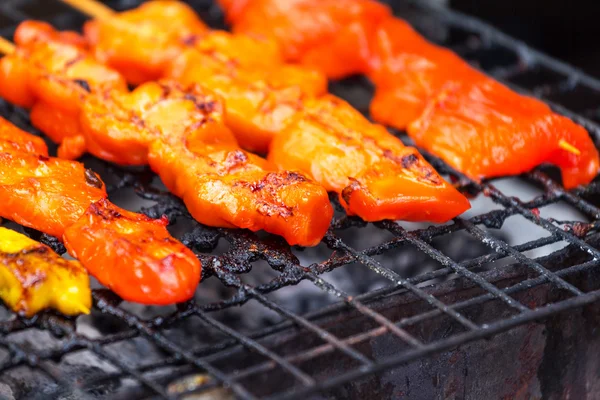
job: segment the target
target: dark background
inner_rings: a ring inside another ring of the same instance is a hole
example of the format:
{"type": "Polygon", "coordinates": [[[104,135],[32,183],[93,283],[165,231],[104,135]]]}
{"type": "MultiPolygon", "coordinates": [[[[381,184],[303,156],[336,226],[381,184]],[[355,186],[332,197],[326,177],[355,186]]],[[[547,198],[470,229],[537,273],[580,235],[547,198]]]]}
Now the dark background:
{"type": "Polygon", "coordinates": [[[595,77],[600,76],[600,1],[595,0],[454,0],[449,0],[451,7],[456,10],[479,17],[507,33],[523,40],[533,47],[579,67],[595,77]]]}

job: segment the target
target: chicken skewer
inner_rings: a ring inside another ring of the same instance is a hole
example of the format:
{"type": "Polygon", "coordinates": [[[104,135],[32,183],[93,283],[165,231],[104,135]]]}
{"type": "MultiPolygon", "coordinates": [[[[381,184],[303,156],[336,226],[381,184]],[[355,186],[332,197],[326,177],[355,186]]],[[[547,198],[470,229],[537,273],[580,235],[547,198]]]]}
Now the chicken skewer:
{"type": "Polygon", "coordinates": [[[5,57],[0,60],[0,96],[14,104],[31,110],[30,118],[33,125],[51,138],[55,143],[59,144],[58,157],[73,159],[80,157],[86,150],[80,131],[80,111],[87,96],[102,89],[127,91],[127,84],[120,74],[98,63],[86,54],[85,43],[79,35],[74,32],[57,33],[50,25],[42,22],[29,21],[19,25],[15,33],[16,46],[2,38],[5,57]]]}
{"type": "MultiPolygon", "coordinates": [[[[333,69],[343,68],[347,69],[347,72],[328,72],[327,67],[330,62],[332,51],[343,50],[343,46],[339,46],[331,45],[331,41],[318,41],[323,46],[313,50],[316,52],[306,57],[309,60],[319,60],[318,68],[324,70],[327,76],[341,78],[356,73],[366,73],[371,69],[364,63],[357,64],[365,64],[363,68],[352,67],[353,63],[348,63],[345,57],[338,55],[335,57],[340,65],[336,65],[333,69]]],[[[62,0],[66,3],[86,14],[100,20],[108,20],[113,21],[116,13],[111,9],[103,4],[93,0],[62,0]]],[[[380,21],[389,17],[389,11],[383,6],[375,6],[374,3],[365,3],[373,8],[372,16],[375,17],[372,26],[376,26],[380,21]]],[[[581,151],[564,139],[560,139],[558,145],[562,149],[576,155],[580,155],[581,151]]],[[[303,57],[303,52],[286,43],[286,46],[281,46],[291,54],[286,54],[286,58],[294,59],[297,57],[303,57]],[[291,53],[300,53],[294,57],[291,53]]],[[[246,57],[252,60],[262,60],[280,62],[280,57],[276,56],[269,56],[269,51],[265,52],[264,46],[262,46],[262,57],[246,57]]],[[[222,4],[228,9],[235,9],[229,13],[236,14],[235,8],[241,9],[241,6],[237,6],[230,1],[222,0],[222,4]]],[[[188,18],[196,28],[201,32],[206,28],[201,25],[200,21],[188,16],[188,18]]],[[[400,21],[394,20],[397,26],[401,26],[405,29],[411,29],[408,25],[400,21]]],[[[316,95],[321,93],[322,84],[318,84],[313,87],[318,88],[312,93],[316,95]]],[[[100,58],[110,62],[110,56],[103,54],[100,58]]],[[[182,39],[185,36],[183,32],[179,32],[176,38],[182,39]]],[[[352,11],[356,14],[362,15],[356,19],[361,19],[364,10],[359,11],[361,12],[352,11]]],[[[356,52],[352,50],[353,54],[348,57],[352,58],[356,58],[356,52]]],[[[255,66],[264,66],[260,62],[256,62],[255,66]]],[[[261,45],[268,45],[268,41],[264,41],[261,45]]],[[[157,77],[161,76],[161,72],[156,72],[157,77]]],[[[179,30],[186,25],[178,25],[179,30]]],[[[304,61],[303,64],[310,64],[310,61],[304,61]]],[[[347,48],[354,49],[354,46],[346,46],[347,48]]],[[[190,29],[189,32],[195,32],[195,29],[190,29]]],[[[343,19],[336,23],[342,24],[343,19]]],[[[202,38],[204,42],[207,42],[206,38],[202,38]]],[[[135,79],[128,80],[135,83],[135,79]]],[[[95,28],[90,28],[88,30],[95,30],[95,28]]],[[[396,127],[403,128],[405,125],[396,127]]],[[[369,11],[367,7],[365,14],[369,11]]],[[[185,64],[192,64],[186,61],[185,64]]],[[[379,108],[375,106],[375,111],[379,108]]],[[[256,142],[256,137],[254,137],[254,142],[256,142]]],[[[174,1],[171,6],[176,4],[174,1]]],[[[218,33],[225,34],[223,31],[218,33]]],[[[157,0],[156,3],[162,3],[157,0]]],[[[88,24],[89,28],[92,24],[88,24]]],[[[131,59],[135,62],[135,58],[131,59]]]]}
{"type": "Polygon", "coordinates": [[[233,35],[224,31],[210,30],[187,5],[179,2],[157,1],[145,3],[137,9],[107,17],[105,12],[100,20],[90,21],[84,25],[85,34],[90,42],[100,44],[91,48],[97,60],[117,70],[133,85],[164,78],[174,78],[184,84],[199,83],[223,97],[227,104],[226,123],[234,132],[241,146],[251,151],[266,154],[270,140],[284,128],[287,120],[297,113],[305,98],[317,96],[327,92],[327,81],[324,75],[316,71],[284,63],[278,47],[274,42],[255,39],[246,35],[233,35]],[[166,29],[161,22],[166,16],[178,20],[179,24],[173,24],[166,29]]]}
{"type": "Polygon", "coordinates": [[[91,291],[89,285],[89,277],[84,267],[77,261],[64,259],[46,246],[10,229],[0,227],[0,297],[8,307],[18,314],[29,317],[46,308],[53,308],[66,315],[89,314],[91,306],[91,291]]]}
{"type": "Polygon", "coordinates": [[[143,215],[126,211],[108,202],[104,185],[98,176],[78,162],[49,157],[45,143],[40,138],[21,130],[4,119],[0,119],[0,212],[0,216],[56,237],[63,241],[70,255],[79,260],[84,267],[104,285],[126,300],[149,304],[167,304],[184,301],[192,297],[200,278],[200,262],[190,250],[170,236],[166,228],[167,219],[153,220],[143,215]]]}
{"type": "MultiPolygon", "coordinates": [[[[280,169],[298,170],[310,176],[327,189],[338,193],[342,204],[350,215],[357,215],[366,220],[397,219],[420,221],[445,222],[469,208],[469,202],[442,178],[414,149],[407,147],[381,127],[370,123],[347,103],[330,95],[325,96],[325,85],[310,78],[306,70],[295,75],[289,72],[292,66],[283,64],[276,49],[263,55],[270,47],[246,36],[213,31],[191,37],[187,35],[188,30],[182,29],[177,39],[171,45],[180,49],[181,54],[172,63],[170,67],[162,66],[165,75],[186,85],[198,82],[222,95],[227,109],[225,121],[240,140],[242,146],[249,147],[249,143],[259,143],[258,148],[263,148],[275,137],[269,157],[280,169]],[[314,135],[303,135],[307,123],[318,132],[314,135]],[[266,122],[276,129],[263,129],[266,122]],[[310,123],[311,118],[320,122],[310,123]]],[[[125,54],[112,44],[126,38],[137,43],[136,48],[152,45],[149,33],[156,31],[160,37],[162,28],[152,18],[163,8],[170,10],[176,6],[190,21],[192,11],[180,2],[148,2],[137,9],[92,21],[86,25],[86,34],[95,46],[97,58],[132,74],[145,72],[135,67],[148,61],[131,53],[125,54]],[[135,27],[143,24],[142,34],[135,27]]],[[[164,48],[159,48],[158,53],[165,54],[164,48]]]]}
{"type": "Polygon", "coordinates": [[[451,51],[429,43],[402,20],[393,16],[389,7],[374,0],[353,0],[345,2],[334,0],[219,0],[235,33],[246,33],[277,41],[284,50],[284,58],[322,71],[331,77],[339,78],[352,74],[366,74],[376,86],[376,93],[371,106],[371,114],[376,121],[400,129],[406,129],[417,145],[439,156],[451,165],[476,180],[488,177],[520,174],[546,161],[561,168],[565,186],[569,188],[590,182],[598,172],[598,153],[586,131],[568,119],[552,112],[543,102],[515,93],[470,66],[451,51]]]}
{"type": "Polygon", "coordinates": [[[267,162],[259,157],[243,152],[223,122],[224,111],[219,97],[198,86],[185,87],[169,82],[151,82],[130,93],[120,85],[124,82],[118,73],[96,62],[80,47],[44,23],[29,21],[20,25],[14,37],[18,45],[17,51],[0,60],[0,95],[19,105],[32,108],[32,119],[37,108],[37,126],[60,144],[59,155],[70,158],[88,151],[99,158],[125,165],[150,165],[172,191],[183,199],[193,216],[200,222],[214,226],[247,228],[254,231],[262,230],[283,236],[292,245],[314,246],[321,240],[329,226],[333,211],[326,190],[296,173],[271,171],[267,162]],[[68,103],[69,113],[63,113],[64,123],[50,123],[54,111],[68,103]],[[59,104],[51,103],[55,94],[64,95],[65,100],[59,104]],[[66,125],[74,127],[70,133],[60,128],[66,125]]]}

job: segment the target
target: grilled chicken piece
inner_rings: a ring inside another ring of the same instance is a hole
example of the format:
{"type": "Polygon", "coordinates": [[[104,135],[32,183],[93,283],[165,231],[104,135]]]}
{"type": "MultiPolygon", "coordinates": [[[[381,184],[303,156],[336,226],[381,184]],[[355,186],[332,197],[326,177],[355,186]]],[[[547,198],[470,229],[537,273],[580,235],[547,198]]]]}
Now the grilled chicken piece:
{"type": "Polygon", "coordinates": [[[598,172],[598,153],[584,129],[565,118],[554,113],[542,102],[515,93],[473,68],[451,51],[429,43],[405,22],[392,16],[388,9],[375,0],[328,1],[318,0],[219,0],[236,32],[274,37],[281,43],[291,44],[285,58],[316,67],[331,76],[330,63],[327,57],[309,59],[320,49],[329,54],[343,53],[337,57],[349,66],[360,66],[339,71],[338,77],[352,73],[366,73],[377,87],[370,111],[375,121],[400,129],[407,129],[418,145],[441,157],[451,165],[475,179],[516,174],[527,171],[544,162],[551,162],[562,169],[565,187],[569,188],[590,182],[598,172]],[[340,34],[340,41],[355,38],[341,44],[330,38],[340,34]]]}
{"type": "Polygon", "coordinates": [[[371,113],[376,120],[401,129],[408,127],[408,132],[418,145],[439,156],[455,168],[476,180],[484,178],[519,174],[528,171],[542,163],[551,163],[561,168],[565,187],[571,188],[591,181],[598,172],[599,159],[598,152],[585,129],[566,118],[555,113],[543,102],[516,93],[471,67],[452,52],[427,42],[405,22],[398,19],[390,19],[379,27],[375,49],[377,63],[371,76],[378,89],[371,105],[371,113]]]}
{"type": "Polygon", "coordinates": [[[124,299],[147,304],[168,304],[187,300],[192,297],[200,278],[200,263],[192,252],[169,235],[164,220],[156,221],[121,209],[107,202],[104,184],[96,174],[77,162],[48,157],[46,149],[36,137],[19,129],[5,120],[0,119],[0,216],[14,221],[20,224],[63,239],[70,254],[79,259],[86,269],[104,285],[112,289],[124,299]]]}
{"type": "Polygon", "coordinates": [[[91,293],[88,274],[78,261],[70,261],[53,252],[50,248],[10,229],[0,227],[0,297],[9,308],[23,316],[30,317],[43,309],[52,308],[66,315],[88,314],[91,306],[91,293]]]}
{"type": "Polygon", "coordinates": [[[42,138],[24,132],[1,117],[0,118],[0,153],[11,153],[15,152],[24,153],[30,153],[44,156],[48,155],[47,145],[42,138]]]}
{"type": "Polygon", "coordinates": [[[223,33],[216,32],[212,36],[222,39],[229,35],[229,41],[218,40],[213,47],[211,38],[202,39],[197,47],[185,50],[175,60],[166,76],[186,85],[199,83],[220,95],[224,100],[227,108],[226,123],[232,130],[243,148],[261,153],[266,153],[270,142],[286,125],[290,119],[302,109],[305,99],[327,93],[327,82],[324,76],[317,72],[291,65],[257,66],[244,67],[235,54],[253,54],[252,58],[260,59],[261,47],[260,42],[223,33]]]}
{"type": "Polygon", "coordinates": [[[442,178],[437,173],[414,148],[406,147],[383,127],[369,122],[346,102],[332,95],[306,102],[304,113],[279,135],[273,141],[268,159],[282,168],[301,170],[329,190],[338,193],[342,204],[350,215],[357,215],[368,221],[391,219],[418,221],[445,222],[470,208],[468,200],[442,178]]]}
{"type": "Polygon", "coordinates": [[[426,110],[419,119],[411,124],[408,131],[418,145],[439,156],[452,166],[476,180],[488,177],[514,175],[526,172],[543,163],[552,163],[561,169],[564,186],[570,188],[589,182],[597,175],[599,167],[599,155],[586,130],[569,119],[552,112],[547,105],[533,98],[518,95],[491,79],[478,84],[448,83],[437,97],[430,102],[426,110]]]}
{"type": "Polygon", "coordinates": [[[76,222],[90,205],[106,196],[104,186],[98,177],[90,170],[86,170],[81,163],[48,157],[44,155],[15,152],[9,153],[0,153],[0,197],[2,201],[0,211],[1,216],[12,220],[22,225],[34,228],[53,236],[60,238],[64,233],[65,228],[76,222]]]}
{"type": "Polygon", "coordinates": [[[88,54],[83,45],[77,41],[75,33],[58,33],[47,23],[32,21],[27,21],[20,24],[15,34],[16,52],[0,59],[0,96],[12,103],[25,108],[31,108],[31,123],[44,132],[56,143],[66,142],[67,146],[59,148],[59,157],[76,158],[82,154],[84,149],[73,144],[81,141],[79,134],[79,114],[83,101],[89,93],[104,88],[110,88],[116,90],[127,90],[127,84],[119,74],[96,61],[88,54]]]}
{"type": "Polygon", "coordinates": [[[420,35],[406,22],[396,18],[390,18],[382,23],[378,29],[373,44],[372,70],[368,75],[377,88],[370,109],[370,113],[376,121],[400,129],[406,129],[408,125],[420,116],[430,100],[435,97],[446,82],[474,82],[489,79],[482,73],[476,70],[450,50],[431,44],[420,35]]]}
{"type": "Polygon", "coordinates": [[[336,79],[355,74],[369,72],[371,35],[376,29],[380,22],[390,17],[391,13],[388,7],[376,1],[364,0],[341,1],[337,0],[219,0],[219,4],[224,8],[228,20],[236,33],[250,34],[272,39],[278,42],[284,53],[286,60],[315,68],[325,73],[329,78],[336,79]]]}
{"type": "Polygon", "coordinates": [[[197,86],[185,87],[172,82],[151,82],[138,87],[129,94],[112,91],[89,97],[84,107],[82,123],[89,151],[97,156],[124,164],[139,164],[148,162],[170,190],[183,199],[191,214],[200,222],[211,226],[247,228],[254,231],[262,230],[283,236],[291,245],[313,246],[319,242],[328,228],[333,212],[326,190],[296,173],[271,171],[264,159],[241,150],[231,132],[223,123],[223,104],[216,94],[197,86]]]}
{"type": "Polygon", "coordinates": [[[87,38],[94,44],[95,54],[98,60],[121,72],[129,82],[136,85],[145,82],[158,79],[162,76],[166,66],[179,52],[183,43],[193,40],[195,36],[206,32],[209,28],[202,22],[191,8],[182,2],[174,1],[149,1],[134,9],[116,14],[113,18],[91,21],[85,24],[84,31],[87,38]]]}
{"type": "Polygon", "coordinates": [[[127,211],[116,206],[104,198],[89,206],[83,215],[72,225],[67,228],[63,237],[65,245],[70,254],[81,260],[93,260],[96,267],[88,269],[98,280],[125,299],[148,304],[165,305],[185,301],[192,297],[198,284],[200,276],[200,265],[198,260],[190,250],[170,235],[166,228],[168,221],[166,217],[156,220],[150,218],[142,214],[127,211]]]}

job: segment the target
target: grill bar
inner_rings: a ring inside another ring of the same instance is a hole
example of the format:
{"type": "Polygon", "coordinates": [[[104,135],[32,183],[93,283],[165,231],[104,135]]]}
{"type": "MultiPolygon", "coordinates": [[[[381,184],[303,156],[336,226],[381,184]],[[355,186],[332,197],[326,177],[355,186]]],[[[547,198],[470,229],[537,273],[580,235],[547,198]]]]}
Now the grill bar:
{"type": "Polygon", "coordinates": [[[333,294],[350,305],[363,314],[372,318],[382,326],[414,347],[421,347],[422,343],[407,332],[396,325],[380,314],[365,306],[351,296],[334,288],[333,286],[316,275],[312,273],[308,273],[308,278],[317,286],[333,294]]]}
{"type": "Polygon", "coordinates": [[[336,243],[331,245],[331,247],[343,249],[343,250],[348,252],[356,259],[372,270],[388,279],[396,284],[406,288],[428,303],[430,305],[440,310],[456,320],[468,328],[474,330],[478,329],[477,325],[467,319],[458,313],[450,309],[449,307],[433,296],[428,294],[423,290],[403,279],[397,274],[391,270],[384,267],[378,262],[371,257],[359,253],[355,250],[346,245],[340,240],[336,240],[336,243]]]}
{"type": "Polygon", "coordinates": [[[196,357],[188,351],[180,347],[160,334],[147,324],[139,320],[135,315],[128,313],[122,309],[111,307],[94,292],[94,299],[98,308],[107,313],[118,317],[140,333],[153,341],[158,346],[169,353],[185,360],[200,370],[208,372],[212,376],[220,383],[224,384],[229,388],[238,396],[243,399],[254,399],[255,397],[245,389],[205,361],[196,357]]]}
{"type": "Polygon", "coordinates": [[[274,361],[288,372],[293,375],[305,385],[308,386],[315,386],[315,380],[284,359],[267,349],[257,342],[252,339],[237,332],[229,328],[225,325],[215,320],[200,310],[196,310],[196,315],[197,315],[208,324],[214,327],[229,336],[236,339],[239,343],[247,348],[265,356],[274,361]]]}
{"type": "MultiPolygon", "coordinates": [[[[565,302],[558,304],[553,304],[536,310],[530,311],[528,315],[520,314],[511,319],[507,319],[497,323],[489,325],[486,329],[467,332],[463,334],[455,336],[442,342],[426,346],[422,349],[410,350],[400,356],[390,358],[380,362],[367,373],[376,373],[421,357],[425,355],[435,353],[455,347],[464,342],[478,339],[482,339],[498,333],[503,332],[526,322],[530,321],[530,316],[535,315],[534,320],[536,320],[577,307],[580,307],[600,300],[600,293],[596,292],[587,294],[571,299],[571,302],[565,302]]],[[[326,389],[335,387],[345,382],[357,379],[365,375],[364,371],[355,370],[351,372],[318,384],[316,389],[322,391],[326,389]]],[[[287,392],[277,396],[269,397],[268,400],[281,399],[300,399],[311,393],[313,389],[302,389],[287,392]]]]}

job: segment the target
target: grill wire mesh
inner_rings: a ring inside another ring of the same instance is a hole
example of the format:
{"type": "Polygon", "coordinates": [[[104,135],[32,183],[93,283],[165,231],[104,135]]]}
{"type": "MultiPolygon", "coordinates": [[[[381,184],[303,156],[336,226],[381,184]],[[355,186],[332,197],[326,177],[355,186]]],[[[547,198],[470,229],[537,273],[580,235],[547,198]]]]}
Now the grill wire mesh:
{"type": "MultiPolygon", "coordinates": [[[[429,155],[431,163],[474,199],[487,201],[488,207],[442,226],[419,227],[387,221],[369,225],[338,212],[329,232],[317,250],[290,249],[277,238],[241,231],[203,227],[192,220],[180,201],[161,189],[147,169],[122,169],[88,157],[83,161],[103,176],[116,203],[126,191],[150,202],[142,211],[155,218],[165,213],[175,224],[172,232],[197,253],[204,264],[200,295],[209,284],[220,287],[217,298],[210,300],[199,298],[176,307],[147,310],[121,301],[104,288],[95,289],[93,315],[72,319],[48,312],[27,320],[5,312],[0,320],[0,374],[18,371],[51,383],[42,396],[130,398],[177,398],[227,388],[218,395],[242,398],[316,398],[346,383],[570,309],[600,300],[598,233],[600,213],[597,203],[600,181],[568,192],[561,187],[554,169],[542,168],[514,180],[520,185],[538,188],[537,194],[525,200],[498,188],[500,179],[476,184],[429,155]],[[298,313],[271,295],[294,285],[305,285],[336,300],[316,311],[298,313]],[[371,274],[387,284],[350,293],[330,281],[331,272],[351,268],[350,274],[371,274]],[[267,326],[258,320],[256,329],[240,329],[222,314],[239,307],[247,312],[264,308],[277,323],[267,326]],[[510,245],[501,228],[516,215],[540,234],[533,240],[510,245]],[[396,343],[400,350],[379,357],[367,351],[369,343],[386,338],[396,343]],[[579,221],[556,221],[548,210],[553,206],[579,211],[579,221]],[[76,369],[70,359],[84,354],[103,368],[76,369]],[[562,242],[565,247],[541,259],[530,256],[535,250],[562,242]],[[486,250],[476,255],[450,255],[450,250],[475,244],[486,250]],[[394,260],[406,251],[414,268],[400,270],[394,260]],[[269,269],[268,280],[249,280],[253,269],[269,269]],[[93,336],[81,330],[82,319],[99,329],[93,336]],[[531,294],[540,287],[548,289],[543,301],[531,294]],[[43,337],[43,347],[22,338],[28,333],[30,338],[43,337]],[[301,266],[299,259],[308,255],[319,259],[301,266]],[[383,239],[374,245],[370,237],[376,230],[383,239]],[[422,271],[416,264],[433,263],[434,267],[422,271]]],[[[518,90],[542,98],[559,111],[586,127],[598,144],[600,138],[599,81],[542,54],[472,18],[417,2],[403,2],[398,11],[431,39],[449,47],[479,67],[518,90]]],[[[43,0],[4,0],[0,6],[1,34],[11,38],[17,23],[29,18],[43,19],[62,29],[79,29],[85,17],[58,2],[43,0]]],[[[354,78],[332,84],[332,90],[365,111],[371,91],[364,79],[354,78]]],[[[220,10],[206,1],[189,1],[206,20],[222,27],[220,10]]],[[[33,133],[25,111],[1,103],[0,114],[33,133]]],[[[64,253],[60,242],[29,229],[25,232],[64,253]]],[[[139,1],[107,1],[115,9],[131,8],[139,1]]]]}

